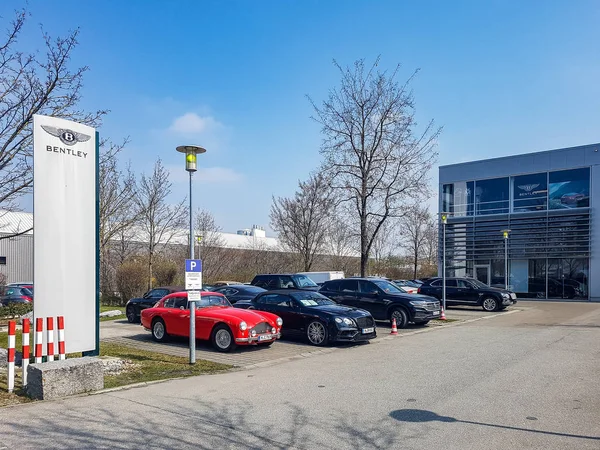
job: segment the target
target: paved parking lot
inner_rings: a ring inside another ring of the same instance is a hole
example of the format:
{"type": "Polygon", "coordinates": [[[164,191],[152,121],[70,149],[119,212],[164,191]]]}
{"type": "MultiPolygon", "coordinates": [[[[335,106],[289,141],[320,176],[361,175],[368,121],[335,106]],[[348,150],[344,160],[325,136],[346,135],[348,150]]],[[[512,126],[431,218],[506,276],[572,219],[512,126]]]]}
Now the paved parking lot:
{"type": "MultiPolygon", "coordinates": [[[[222,353],[215,351],[208,342],[198,341],[196,358],[231,365],[242,368],[249,368],[270,365],[280,361],[292,360],[331,352],[341,349],[348,349],[370,344],[365,343],[355,344],[339,344],[322,348],[309,345],[300,339],[281,339],[268,348],[260,347],[241,347],[230,353],[222,353]]],[[[153,340],[150,333],[145,330],[138,324],[131,324],[124,320],[101,322],[101,341],[111,342],[155,352],[184,357],[188,356],[188,340],[184,338],[175,338],[169,343],[158,343],[153,340]]],[[[418,327],[411,325],[404,329],[398,330],[400,335],[433,328],[445,326],[502,313],[487,313],[480,309],[470,308],[455,308],[448,310],[446,317],[452,321],[444,322],[436,320],[431,322],[425,327],[418,327]]],[[[379,341],[389,336],[391,329],[389,325],[378,321],[377,328],[378,336],[373,342],[379,341]]]]}

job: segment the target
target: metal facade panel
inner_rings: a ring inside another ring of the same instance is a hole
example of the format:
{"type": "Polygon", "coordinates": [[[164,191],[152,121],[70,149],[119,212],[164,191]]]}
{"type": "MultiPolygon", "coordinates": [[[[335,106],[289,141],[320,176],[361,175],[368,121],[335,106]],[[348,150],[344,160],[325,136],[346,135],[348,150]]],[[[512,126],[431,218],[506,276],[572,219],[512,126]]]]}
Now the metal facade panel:
{"type": "Polygon", "coordinates": [[[6,283],[17,282],[31,282],[33,279],[33,235],[24,235],[18,237],[0,240],[0,256],[6,256],[6,265],[0,265],[0,273],[4,274],[7,278],[6,283]]]}
{"type": "Polygon", "coordinates": [[[533,153],[491,159],[443,166],[439,167],[439,181],[440,185],[447,183],[477,179],[492,178],[539,172],[572,168],[600,164],[600,144],[591,144],[591,145],[533,153]]]}

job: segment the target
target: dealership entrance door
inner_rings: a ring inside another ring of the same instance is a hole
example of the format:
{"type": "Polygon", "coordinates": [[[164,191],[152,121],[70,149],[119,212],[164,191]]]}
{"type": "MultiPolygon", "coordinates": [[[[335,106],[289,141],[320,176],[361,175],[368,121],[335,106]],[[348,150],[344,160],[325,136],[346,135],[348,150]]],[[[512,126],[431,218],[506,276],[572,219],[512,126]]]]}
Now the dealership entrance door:
{"type": "Polygon", "coordinates": [[[487,285],[490,285],[490,266],[488,265],[476,265],[474,266],[475,272],[475,278],[481,282],[487,285]]]}

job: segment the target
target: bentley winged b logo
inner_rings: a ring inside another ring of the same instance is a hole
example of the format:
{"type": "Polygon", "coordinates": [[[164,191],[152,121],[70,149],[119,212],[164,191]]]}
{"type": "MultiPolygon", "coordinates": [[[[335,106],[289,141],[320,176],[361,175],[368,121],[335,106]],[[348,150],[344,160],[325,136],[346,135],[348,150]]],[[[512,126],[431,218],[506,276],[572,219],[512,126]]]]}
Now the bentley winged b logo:
{"type": "Polygon", "coordinates": [[[531,191],[539,186],[540,186],[539,182],[538,184],[532,184],[520,185],[517,187],[527,192],[531,192],[531,191]]]}
{"type": "Polygon", "coordinates": [[[73,130],[59,128],[51,126],[45,125],[40,125],[44,130],[51,135],[57,137],[66,145],[73,145],[79,142],[85,142],[89,140],[91,136],[85,134],[72,131],[73,130]]]}

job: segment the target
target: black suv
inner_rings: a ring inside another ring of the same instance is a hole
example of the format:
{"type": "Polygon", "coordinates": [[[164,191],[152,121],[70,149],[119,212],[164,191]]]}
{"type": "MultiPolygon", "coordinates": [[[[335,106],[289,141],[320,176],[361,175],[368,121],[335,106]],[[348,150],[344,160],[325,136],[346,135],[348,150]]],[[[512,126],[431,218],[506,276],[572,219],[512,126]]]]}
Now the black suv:
{"type": "Polygon", "coordinates": [[[396,319],[397,328],[404,328],[410,322],[420,325],[425,325],[432,319],[440,317],[440,303],[434,298],[416,294],[408,294],[392,283],[383,279],[371,278],[348,278],[324,282],[319,292],[338,303],[345,305],[363,309],[370,312],[375,320],[384,321],[396,319]]]}
{"type": "Polygon", "coordinates": [[[251,285],[257,286],[267,290],[288,289],[295,289],[316,291],[320,288],[314,281],[304,274],[261,274],[255,276],[251,283],[251,285]]]}
{"type": "Polygon", "coordinates": [[[172,286],[168,286],[164,287],[159,287],[152,289],[144,294],[142,298],[133,298],[128,301],[126,305],[126,317],[130,323],[135,323],[140,321],[140,315],[142,310],[153,306],[166,295],[176,292],[183,291],[184,287],[172,286]]]}
{"type": "MultiPolygon", "coordinates": [[[[463,305],[480,306],[486,311],[494,311],[501,310],[517,302],[515,293],[504,289],[491,287],[475,279],[469,278],[446,278],[446,305],[463,305]]],[[[442,288],[443,282],[441,278],[435,278],[427,281],[419,288],[418,292],[438,299],[442,299],[442,288]]]]}

